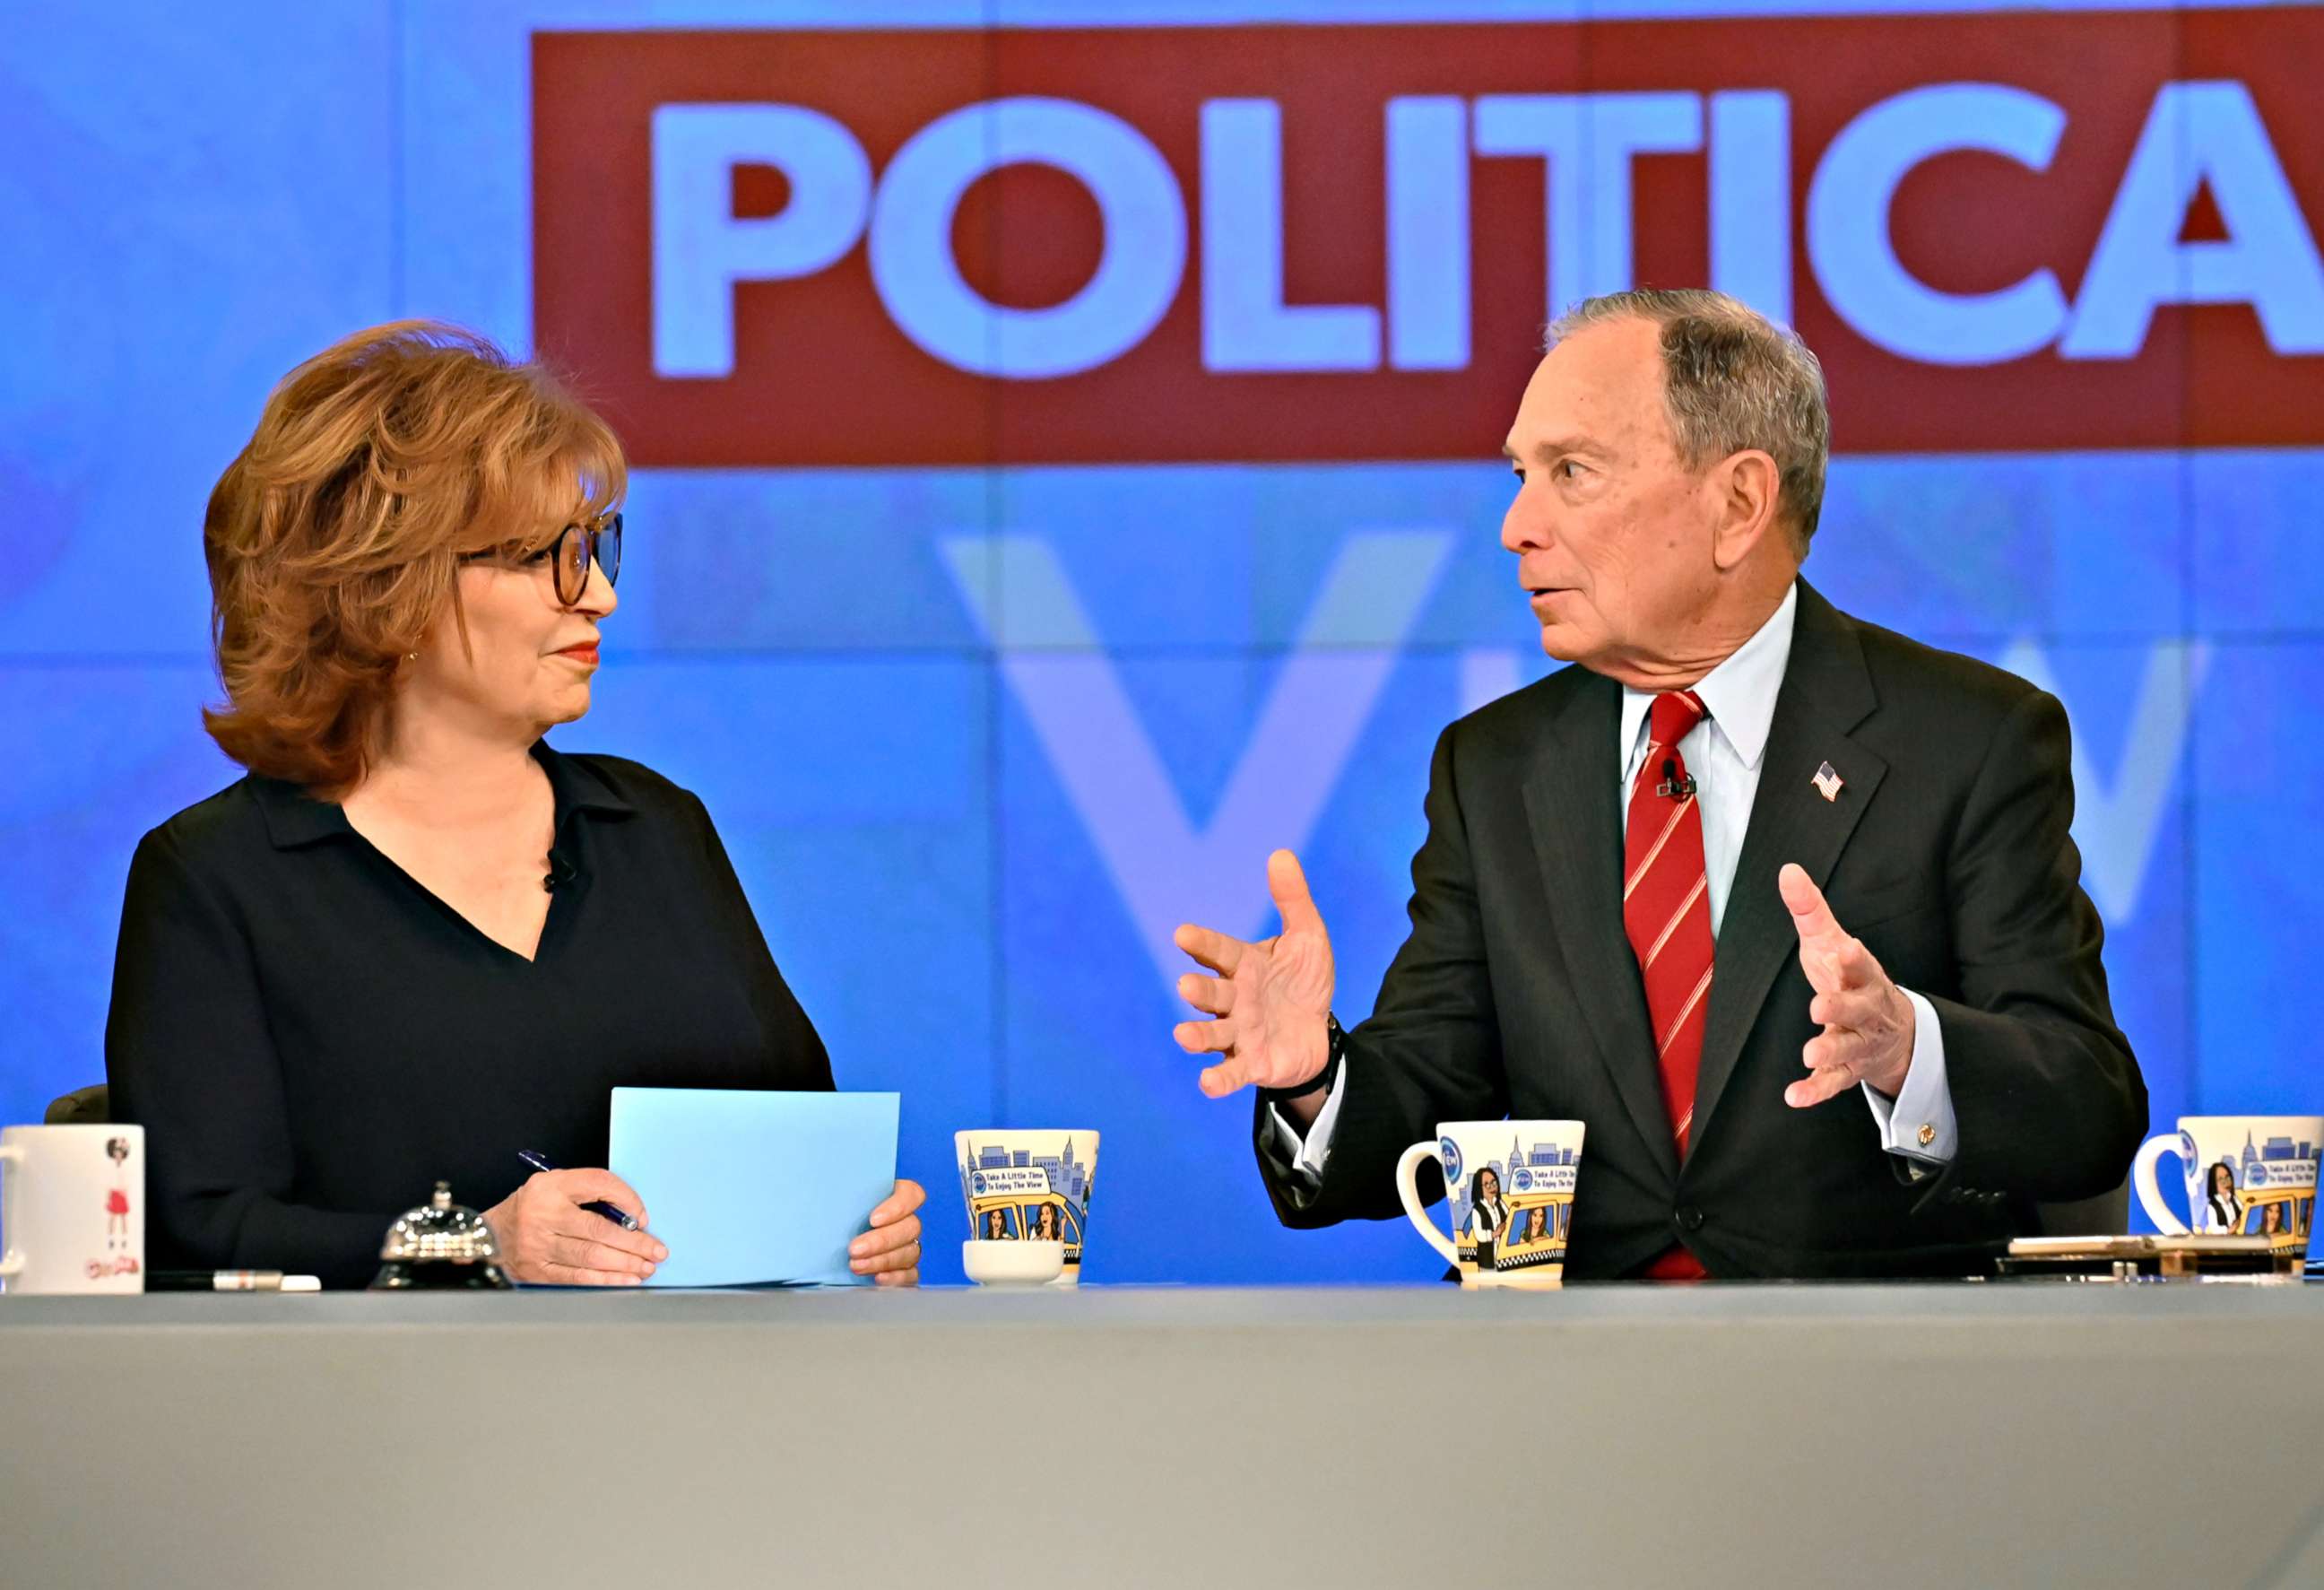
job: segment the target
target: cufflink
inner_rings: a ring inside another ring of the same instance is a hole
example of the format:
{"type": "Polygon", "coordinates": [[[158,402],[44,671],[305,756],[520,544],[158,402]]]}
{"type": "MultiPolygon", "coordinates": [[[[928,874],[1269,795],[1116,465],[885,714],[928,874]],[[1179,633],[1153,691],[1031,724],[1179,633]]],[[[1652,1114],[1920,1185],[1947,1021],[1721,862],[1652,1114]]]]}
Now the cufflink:
{"type": "Polygon", "coordinates": [[[1925,1123],[1919,1127],[1916,1136],[1919,1145],[1925,1148],[1932,1144],[1936,1134],[1932,1124],[1925,1123]]]}

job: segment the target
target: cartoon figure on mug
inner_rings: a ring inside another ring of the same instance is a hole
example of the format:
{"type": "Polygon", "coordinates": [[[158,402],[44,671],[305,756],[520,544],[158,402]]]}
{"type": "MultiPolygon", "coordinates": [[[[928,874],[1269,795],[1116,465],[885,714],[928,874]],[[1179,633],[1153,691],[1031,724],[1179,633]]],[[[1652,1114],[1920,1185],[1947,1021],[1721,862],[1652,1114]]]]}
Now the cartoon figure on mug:
{"type": "Polygon", "coordinates": [[[2211,1165],[2207,1174],[2208,1194],[2203,1209],[2198,1211],[2200,1232],[2234,1234],[2243,1231],[2246,1209],[2238,1197],[2232,1168],[2224,1159],[2211,1165]]]}
{"type": "Polygon", "coordinates": [[[1515,1271],[1561,1261],[1563,1254],[1563,1241],[1555,1203],[1533,1203],[1520,1195],[1517,1202],[1508,1210],[1506,1227],[1497,1246],[1494,1267],[1501,1271],[1515,1271]]]}
{"type": "Polygon", "coordinates": [[[1008,1211],[999,1206],[986,1210],[981,1238],[984,1240],[1016,1240],[1018,1234],[1008,1216],[1008,1211]]]}
{"type": "Polygon", "coordinates": [[[106,1195],[106,1206],[107,1214],[107,1248],[128,1246],[130,1206],[124,1182],[126,1160],[131,1152],[126,1138],[115,1137],[107,1141],[106,1151],[114,1163],[115,1170],[115,1185],[106,1195]]]}
{"type": "Polygon", "coordinates": [[[1062,1242],[1063,1236],[1059,1225],[1056,1206],[1046,1203],[1038,1206],[1028,1240],[1046,1242],[1062,1242]]]}
{"type": "Polygon", "coordinates": [[[1471,1207],[1467,1234],[1476,1244],[1476,1265],[1480,1271],[1494,1269],[1495,1237],[1508,1224],[1508,1210],[1501,1194],[1499,1178],[1492,1167],[1480,1167],[1471,1177],[1470,1196],[1471,1207]]]}

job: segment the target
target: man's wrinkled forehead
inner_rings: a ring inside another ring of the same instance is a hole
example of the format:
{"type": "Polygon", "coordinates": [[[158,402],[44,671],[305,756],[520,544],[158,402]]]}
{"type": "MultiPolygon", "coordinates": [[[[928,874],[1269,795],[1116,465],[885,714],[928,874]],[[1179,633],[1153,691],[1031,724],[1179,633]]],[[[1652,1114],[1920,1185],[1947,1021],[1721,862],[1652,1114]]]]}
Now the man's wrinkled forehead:
{"type": "Polygon", "coordinates": [[[1635,317],[1582,326],[1548,349],[1529,382],[1505,449],[1520,458],[1551,439],[1588,439],[1603,447],[1628,448],[1667,438],[1659,324],[1635,317]]]}

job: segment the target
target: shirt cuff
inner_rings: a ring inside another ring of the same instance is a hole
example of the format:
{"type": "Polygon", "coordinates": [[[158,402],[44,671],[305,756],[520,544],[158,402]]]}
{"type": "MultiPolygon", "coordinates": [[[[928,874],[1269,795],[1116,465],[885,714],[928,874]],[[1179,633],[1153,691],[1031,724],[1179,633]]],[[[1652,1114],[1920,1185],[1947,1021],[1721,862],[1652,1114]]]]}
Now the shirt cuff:
{"type": "Polygon", "coordinates": [[[1924,996],[1903,989],[1915,1013],[1914,1041],[1906,1076],[1897,1096],[1892,1102],[1867,1083],[1859,1086],[1881,1133],[1884,1149],[1925,1165],[1949,1165],[1958,1151],[1957,1123],[1946,1074],[1942,1031],[1935,1009],[1924,996]]]}
{"type": "Polygon", "coordinates": [[[1279,1106],[1268,1106],[1277,1146],[1290,1163],[1291,1174],[1309,1191],[1320,1186],[1328,1157],[1331,1141],[1348,1077],[1344,1058],[1319,1112],[1304,1140],[1287,1120],[1279,1106]]]}

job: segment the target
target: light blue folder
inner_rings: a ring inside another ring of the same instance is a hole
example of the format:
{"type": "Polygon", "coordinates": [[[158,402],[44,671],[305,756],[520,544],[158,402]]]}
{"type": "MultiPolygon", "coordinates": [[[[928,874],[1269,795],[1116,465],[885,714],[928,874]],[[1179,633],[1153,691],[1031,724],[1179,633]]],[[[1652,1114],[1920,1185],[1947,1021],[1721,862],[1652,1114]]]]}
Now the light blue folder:
{"type": "Polygon", "coordinates": [[[646,1284],[663,1287],[702,1287],[786,1282],[851,1284],[847,1244],[868,1227],[868,1216],[894,1188],[899,1095],[894,1093],[795,1092],[618,1087],[612,1090],[610,1169],[634,1187],[646,1204],[650,1230],[669,1249],[669,1257],[646,1284]]]}

